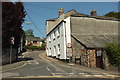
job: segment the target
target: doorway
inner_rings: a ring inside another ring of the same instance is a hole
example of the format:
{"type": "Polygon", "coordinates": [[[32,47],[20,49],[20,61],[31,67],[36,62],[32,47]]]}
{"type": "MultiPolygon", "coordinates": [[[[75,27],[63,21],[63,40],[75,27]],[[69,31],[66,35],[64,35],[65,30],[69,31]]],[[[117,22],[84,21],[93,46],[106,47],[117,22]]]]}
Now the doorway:
{"type": "Polygon", "coordinates": [[[102,55],[102,50],[98,49],[100,50],[96,50],[96,67],[103,68],[103,64],[102,55]]]}

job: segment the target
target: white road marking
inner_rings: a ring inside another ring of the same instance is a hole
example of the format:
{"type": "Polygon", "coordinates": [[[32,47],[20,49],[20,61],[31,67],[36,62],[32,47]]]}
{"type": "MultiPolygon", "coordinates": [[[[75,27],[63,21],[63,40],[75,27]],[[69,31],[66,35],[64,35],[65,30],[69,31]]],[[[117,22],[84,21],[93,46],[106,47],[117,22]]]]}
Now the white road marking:
{"type": "Polygon", "coordinates": [[[55,76],[62,76],[62,73],[52,73],[54,77],[55,76]]]}
{"type": "Polygon", "coordinates": [[[28,61],[28,64],[39,64],[39,62],[35,60],[30,60],[32,61],[28,61]]]}
{"type": "Polygon", "coordinates": [[[66,73],[69,75],[74,75],[76,73],[66,73]]]}
{"type": "Polygon", "coordinates": [[[51,72],[49,68],[47,67],[46,67],[48,71],[50,71],[51,72]]]}
{"type": "Polygon", "coordinates": [[[88,73],[86,73],[79,73],[79,75],[84,75],[88,73]]]}

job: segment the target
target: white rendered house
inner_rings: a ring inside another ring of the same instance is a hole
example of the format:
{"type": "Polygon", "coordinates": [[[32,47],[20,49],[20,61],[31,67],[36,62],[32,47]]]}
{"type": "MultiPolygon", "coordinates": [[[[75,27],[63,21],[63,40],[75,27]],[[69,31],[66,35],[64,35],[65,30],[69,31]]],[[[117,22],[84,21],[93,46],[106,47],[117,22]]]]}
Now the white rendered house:
{"type": "Polygon", "coordinates": [[[69,57],[72,53],[71,48],[69,48],[69,54],[67,54],[68,52],[68,50],[67,47],[68,49],[67,45],[69,44],[70,47],[71,45],[71,37],[70,32],[71,34],[70,30],[71,32],[70,27],[70,17],[69,17],[61,21],[60,22],[60,23],[53,28],[47,35],[47,45],[46,49],[47,53],[47,56],[50,56],[55,57],[59,59],[69,59],[69,57]]]}

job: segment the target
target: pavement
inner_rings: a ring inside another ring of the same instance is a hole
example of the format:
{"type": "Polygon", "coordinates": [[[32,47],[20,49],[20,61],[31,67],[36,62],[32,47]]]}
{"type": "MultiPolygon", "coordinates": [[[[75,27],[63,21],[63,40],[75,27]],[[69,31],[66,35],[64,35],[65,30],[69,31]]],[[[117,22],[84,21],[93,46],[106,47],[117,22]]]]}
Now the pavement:
{"type": "Polygon", "coordinates": [[[2,72],[6,72],[12,70],[19,68],[25,65],[26,65],[26,60],[25,62],[24,58],[27,54],[29,52],[26,52],[24,53],[20,56],[18,56],[18,61],[11,64],[7,64],[2,66],[2,72]]]}

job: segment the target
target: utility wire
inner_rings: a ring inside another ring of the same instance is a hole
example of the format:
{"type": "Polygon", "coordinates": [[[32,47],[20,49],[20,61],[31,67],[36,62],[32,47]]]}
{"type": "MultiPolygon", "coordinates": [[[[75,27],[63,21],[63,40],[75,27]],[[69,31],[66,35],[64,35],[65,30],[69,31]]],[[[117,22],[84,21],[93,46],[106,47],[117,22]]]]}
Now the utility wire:
{"type": "Polygon", "coordinates": [[[38,31],[44,36],[44,34],[39,30],[37,26],[32,19],[25,8],[24,8],[26,13],[27,13],[28,18],[29,18],[38,31]]]}
{"type": "MultiPolygon", "coordinates": [[[[44,31],[45,30],[43,26],[41,27],[44,31]]],[[[28,9],[26,10],[28,10],[32,12],[33,12],[32,10],[28,9]]],[[[36,14],[39,16],[40,16],[40,14],[36,14]]],[[[43,24],[41,22],[40,20],[40,24],[43,24]]],[[[44,19],[46,19],[45,17],[44,19]]],[[[34,12],[34,13],[35,13],[36,12],[34,12]]]]}
{"type": "Polygon", "coordinates": [[[39,29],[35,23],[33,21],[28,13],[27,14],[27,15],[33,24],[40,33],[44,36],[44,35],[39,29]]]}
{"type": "Polygon", "coordinates": [[[54,10],[55,10],[55,11],[59,9],[55,8],[54,8],[42,6],[38,5],[40,6],[37,5],[29,4],[26,5],[29,5],[37,7],[49,9],[54,10]]]}
{"type": "Polygon", "coordinates": [[[39,11],[36,12],[29,9],[26,9],[33,13],[38,15],[39,16],[43,17],[45,19],[50,17],[47,17],[39,13],[36,13],[39,11]]]}

